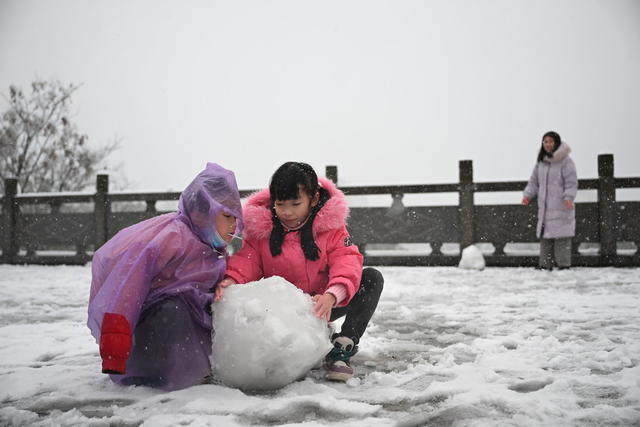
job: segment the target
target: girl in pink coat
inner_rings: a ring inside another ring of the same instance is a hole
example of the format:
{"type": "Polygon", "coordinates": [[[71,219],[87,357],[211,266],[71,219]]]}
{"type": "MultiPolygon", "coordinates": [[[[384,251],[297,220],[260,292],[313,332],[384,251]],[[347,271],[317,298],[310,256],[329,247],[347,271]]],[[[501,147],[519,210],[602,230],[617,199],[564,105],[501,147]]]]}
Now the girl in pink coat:
{"type": "Polygon", "coordinates": [[[210,308],[213,296],[211,288],[222,279],[226,266],[226,247],[234,235],[239,233],[243,226],[240,199],[234,173],[214,163],[208,163],[205,168],[180,195],[178,212],[156,216],[123,229],[95,252],[92,261],[92,279],[88,311],[88,325],[99,344],[103,373],[108,373],[115,382],[126,385],[144,385],[169,390],[179,389],[199,383],[212,372],[210,366],[212,320],[210,308]]]}
{"type": "Polygon", "coordinates": [[[326,356],[325,365],[328,380],[345,381],[353,376],[350,359],[357,351],[359,342],[376,308],[383,286],[383,278],[380,272],[372,268],[363,269],[363,258],[357,247],[353,245],[346,227],[348,208],[345,196],[330,180],[318,179],[312,167],[305,163],[287,162],[278,168],[272,177],[269,188],[253,194],[247,201],[242,214],[246,224],[242,248],[229,258],[225,278],[217,285],[215,300],[220,300],[226,286],[238,283],[245,283],[273,276],[283,277],[306,293],[310,294],[315,302],[315,315],[331,321],[346,315],[341,331],[332,335],[334,349],[326,356]]]}

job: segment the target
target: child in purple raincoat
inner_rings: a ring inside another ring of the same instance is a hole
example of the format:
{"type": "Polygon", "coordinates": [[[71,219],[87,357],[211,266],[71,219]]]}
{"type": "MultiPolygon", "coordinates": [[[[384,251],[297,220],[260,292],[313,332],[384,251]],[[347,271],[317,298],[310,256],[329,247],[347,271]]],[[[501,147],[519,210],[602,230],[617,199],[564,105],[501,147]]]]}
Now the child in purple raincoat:
{"type": "Polygon", "coordinates": [[[110,374],[113,381],[126,385],[146,385],[167,390],[179,389],[199,383],[210,374],[210,365],[212,321],[211,316],[212,286],[222,279],[226,266],[226,246],[243,228],[241,203],[234,173],[214,163],[208,163],[205,168],[180,195],[178,212],[161,215],[141,222],[122,230],[95,252],[92,262],[92,280],[88,312],[88,325],[99,344],[102,361],[102,372],[110,374]]]}

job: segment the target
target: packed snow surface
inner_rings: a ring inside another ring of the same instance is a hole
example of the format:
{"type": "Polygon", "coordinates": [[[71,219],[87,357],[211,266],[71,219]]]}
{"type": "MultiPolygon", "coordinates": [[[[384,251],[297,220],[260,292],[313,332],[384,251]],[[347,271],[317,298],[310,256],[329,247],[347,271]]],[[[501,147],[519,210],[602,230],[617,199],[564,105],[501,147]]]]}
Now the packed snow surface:
{"type": "Polygon", "coordinates": [[[481,251],[478,247],[474,245],[470,245],[463,249],[459,263],[459,267],[464,269],[479,270],[483,270],[485,267],[485,260],[483,255],[481,251]]]}
{"type": "Polygon", "coordinates": [[[327,322],[313,315],[313,303],[310,297],[285,279],[275,276],[255,282],[227,287],[221,300],[213,305],[213,323],[215,330],[213,337],[212,365],[215,377],[227,385],[247,390],[267,390],[279,388],[301,378],[331,350],[327,322]]]}
{"type": "Polygon", "coordinates": [[[302,380],[270,392],[248,392],[216,382],[167,393],[143,387],[120,387],[100,373],[98,348],[85,324],[91,267],[0,266],[0,425],[66,426],[246,426],[251,425],[370,426],[631,426],[640,424],[640,269],[585,268],[548,272],[525,268],[486,268],[480,271],[449,267],[379,268],[385,277],[385,287],[376,313],[360,344],[360,351],[352,360],[357,376],[346,384],[325,382],[321,369],[314,369],[302,380]]]}

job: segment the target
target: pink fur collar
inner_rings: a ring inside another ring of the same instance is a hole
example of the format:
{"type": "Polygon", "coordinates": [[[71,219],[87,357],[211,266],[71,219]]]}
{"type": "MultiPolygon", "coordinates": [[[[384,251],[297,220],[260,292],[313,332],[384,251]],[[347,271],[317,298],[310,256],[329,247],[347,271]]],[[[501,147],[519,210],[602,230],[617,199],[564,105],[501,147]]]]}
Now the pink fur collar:
{"type": "MultiPolygon", "coordinates": [[[[243,210],[243,217],[245,225],[244,232],[244,237],[254,240],[269,238],[272,228],[272,223],[270,207],[270,194],[268,189],[264,189],[252,194],[249,197],[243,210]]],[[[342,192],[335,185],[332,181],[323,178],[319,178],[319,182],[322,187],[328,191],[330,198],[320,210],[314,219],[313,228],[314,235],[331,230],[343,227],[346,223],[349,214],[349,210],[346,198],[342,192]]]]}

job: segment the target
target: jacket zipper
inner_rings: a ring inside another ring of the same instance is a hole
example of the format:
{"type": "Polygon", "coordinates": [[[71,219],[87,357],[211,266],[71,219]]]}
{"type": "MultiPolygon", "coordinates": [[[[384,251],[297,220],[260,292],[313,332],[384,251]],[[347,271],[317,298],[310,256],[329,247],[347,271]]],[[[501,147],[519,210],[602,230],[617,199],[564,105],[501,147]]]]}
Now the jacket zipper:
{"type": "Polygon", "coordinates": [[[544,215],[542,219],[541,234],[541,238],[544,238],[544,234],[545,226],[547,211],[548,187],[548,179],[551,166],[551,164],[550,163],[547,167],[545,183],[545,190],[544,211],[544,215]]]}

